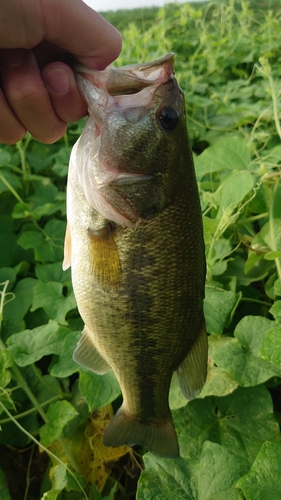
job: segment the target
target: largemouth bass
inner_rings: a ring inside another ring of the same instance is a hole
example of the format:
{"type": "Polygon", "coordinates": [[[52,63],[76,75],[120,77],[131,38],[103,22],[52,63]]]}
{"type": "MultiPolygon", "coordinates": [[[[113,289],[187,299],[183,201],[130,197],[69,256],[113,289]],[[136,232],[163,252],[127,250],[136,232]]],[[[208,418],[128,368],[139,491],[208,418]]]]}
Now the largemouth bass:
{"type": "Polygon", "coordinates": [[[67,226],[65,245],[64,270],[71,265],[73,286],[78,308],[85,325],[82,335],[74,354],[76,362],[101,375],[112,368],[119,382],[123,397],[123,403],[105,432],[104,443],[109,446],[141,444],[155,454],[166,457],[179,456],[178,442],[168,402],[169,388],[173,372],[177,371],[180,388],[188,399],[194,398],[201,390],[205,380],[207,364],[207,340],[203,312],[205,269],[204,247],[200,206],[191,151],[187,134],[184,99],[173,73],[173,55],[169,54],[153,62],[116,68],[110,67],[103,71],[93,71],[81,66],[76,67],[77,83],[89,107],[89,116],[82,134],[71,152],[67,191],[67,226]]]}

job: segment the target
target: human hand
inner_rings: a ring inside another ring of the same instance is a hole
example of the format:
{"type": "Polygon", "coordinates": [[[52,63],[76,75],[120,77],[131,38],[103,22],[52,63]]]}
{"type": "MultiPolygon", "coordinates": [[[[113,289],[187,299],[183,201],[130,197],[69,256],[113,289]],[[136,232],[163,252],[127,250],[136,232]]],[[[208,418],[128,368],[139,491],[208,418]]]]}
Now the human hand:
{"type": "Polygon", "coordinates": [[[87,114],[87,107],[77,88],[73,72],[69,66],[63,62],[66,53],[70,53],[79,62],[93,69],[102,70],[119,55],[121,48],[121,38],[116,29],[81,0],[22,0],[0,0],[0,142],[12,144],[22,139],[27,130],[39,141],[48,144],[54,142],[64,135],[68,122],[76,121],[87,114]]]}

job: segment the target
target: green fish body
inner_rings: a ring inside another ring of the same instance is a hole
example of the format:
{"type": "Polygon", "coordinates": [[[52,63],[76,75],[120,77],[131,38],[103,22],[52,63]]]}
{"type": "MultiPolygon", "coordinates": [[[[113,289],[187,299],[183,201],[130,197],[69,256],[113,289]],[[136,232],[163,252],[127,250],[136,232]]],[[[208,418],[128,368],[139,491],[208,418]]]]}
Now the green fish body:
{"type": "Polygon", "coordinates": [[[105,432],[104,443],[110,446],[141,444],[157,455],[174,458],[180,454],[168,400],[172,372],[177,371],[180,388],[188,400],[194,397],[202,390],[207,370],[207,340],[203,312],[205,263],[200,204],[187,132],[183,94],[173,74],[173,54],[168,55],[154,62],[117,68],[110,67],[100,72],[77,67],[77,82],[89,108],[89,116],[83,132],[73,149],[70,161],[67,192],[67,228],[65,242],[64,270],[71,265],[73,286],[78,308],[85,325],[82,335],[74,354],[74,360],[101,375],[112,368],[122,389],[123,403],[105,432]]]}

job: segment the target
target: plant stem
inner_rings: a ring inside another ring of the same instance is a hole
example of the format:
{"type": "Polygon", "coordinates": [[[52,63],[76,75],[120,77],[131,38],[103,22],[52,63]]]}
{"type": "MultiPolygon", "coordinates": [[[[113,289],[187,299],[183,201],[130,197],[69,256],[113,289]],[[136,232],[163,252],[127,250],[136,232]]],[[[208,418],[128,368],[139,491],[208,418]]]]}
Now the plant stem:
{"type": "MultiPolygon", "coordinates": [[[[12,367],[12,371],[13,371],[16,379],[22,388],[26,393],[33,405],[37,411],[41,416],[45,423],[48,423],[48,419],[47,415],[38,401],[26,383],[18,367],[14,363],[12,367]]],[[[71,465],[76,472],[80,474],[80,470],[72,454],[68,448],[65,441],[63,437],[61,437],[58,439],[71,465]]]]}
{"type": "Polygon", "coordinates": [[[258,299],[254,299],[247,297],[243,297],[242,296],[241,301],[246,302],[256,303],[262,305],[266,305],[264,306],[271,307],[272,305],[272,303],[264,301],[258,299]]]}
{"type": "MultiPolygon", "coordinates": [[[[40,415],[45,423],[47,423],[48,419],[47,415],[43,409],[41,404],[38,401],[32,392],[29,387],[16,364],[13,362],[11,369],[15,379],[19,385],[25,392],[32,403],[35,409],[40,415]]],[[[76,462],[63,437],[61,437],[58,439],[71,465],[76,472],[80,474],[80,470],[76,462]]],[[[6,348],[4,344],[0,338],[0,349],[4,349],[6,348]]],[[[57,398],[58,400],[61,395],[58,395],[57,398]]]]}
{"type": "Polygon", "coordinates": [[[34,448],[33,446],[29,461],[27,471],[26,481],[26,485],[25,492],[23,500],[27,500],[29,487],[32,480],[31,478],[30,480],[30,473],[32,461],[34,453],[34,448]]]}
{"type": "Polygon", "coordinates": [[[274,82],[271,74],[270,73],[269,80],[268,78],[271,91],[273,107],[274,120],[275,122],[276,129],[281,140],[281,127],[279,119],[278,107],[277,98],[274,86],[274,82]]]}
{"type": "MultiPolygon", "coordinates": [[[[33,413],[37,412],[37,410],[36,408],[32,408],[13,417],[15,418],[13,419],[18,420],[33,413]]],[[[61,397],[61,395],[57,395],[47,400],[40,404],[42,408],[43,407],[47,406],[50,404],[60,399],[61,397]]],[[[5,418],[7,419],[1,419],[0,421],[0,425],[11,422],[9,418],[5,418]]]]}
{"type": "Polygon", "coordinates": [[[9,190],[14,196],[18,201],[20,203],[24,203],[22,199],[14,189],[11,185],[5,178],[1,173],[0,176],[0,180],[6,185],[9,190]]]}

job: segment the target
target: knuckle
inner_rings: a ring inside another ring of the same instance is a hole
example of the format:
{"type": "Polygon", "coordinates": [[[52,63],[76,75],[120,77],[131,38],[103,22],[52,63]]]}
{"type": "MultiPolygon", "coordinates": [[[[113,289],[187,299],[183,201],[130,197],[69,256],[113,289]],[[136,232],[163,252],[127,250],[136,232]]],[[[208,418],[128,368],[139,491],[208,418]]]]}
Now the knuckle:
{"type": "Polygon", "coordinates": [[[17,104],[23,104],[33,100],[38,99],[38,93],[39,95],[38,88],[32,82],[26,83],[28,84],[14,86],[7,89],[6,90],[6,96],[10,103],[17,104]]]}

